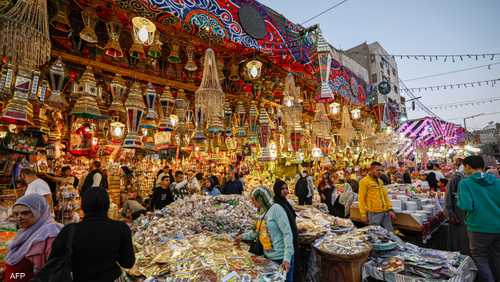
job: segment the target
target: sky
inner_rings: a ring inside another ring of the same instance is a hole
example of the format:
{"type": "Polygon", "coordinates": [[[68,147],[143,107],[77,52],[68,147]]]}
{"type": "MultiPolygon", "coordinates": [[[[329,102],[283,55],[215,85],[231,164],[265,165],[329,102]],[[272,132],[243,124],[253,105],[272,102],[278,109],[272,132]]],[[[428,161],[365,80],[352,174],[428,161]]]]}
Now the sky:
{"type": "MultiPolygon", "coordinates": [[[[390,54],[453,54],[500,53],[500,0],[387,0],[348,0],[344,4],[321,16],[305,24],[306,27],[315,24],[319,24],[327,41],[337,48],[345,50],[364,42],[378,41],[390,54]]],[[[500,62],[500,56],[496,56],[493,60],[489,58],[476,60],[464,58],[464,61],[449,62],[432,62],[419,60],[397,59],[400,79],[404,81],[419,77],[500,62]]],[[[425,105],[430,106],[495,97],[500,99],[500,82],[494,87],[489,86],[415,93],[425,105]]],[[[476,118],[467,119],[468,130],[483,128],[490,121],[500,122],[500,100],[493,103],[432,111],[445,120],[463,125],[463,118],[469,116],[483,113],[487,114],[476,118]]],[[[300,23],[341,1],[339,0],[258,0],[262,3],[282,14],[294,23],[300,23]]],[[[407,81],[406,85],[410,88],[496,79],[500,77],[500,64],[478,69],[424,79],[407,81]]],[[[411,119],[425,116],[424,111],[409,111],[407,116],[411,119]]]]}

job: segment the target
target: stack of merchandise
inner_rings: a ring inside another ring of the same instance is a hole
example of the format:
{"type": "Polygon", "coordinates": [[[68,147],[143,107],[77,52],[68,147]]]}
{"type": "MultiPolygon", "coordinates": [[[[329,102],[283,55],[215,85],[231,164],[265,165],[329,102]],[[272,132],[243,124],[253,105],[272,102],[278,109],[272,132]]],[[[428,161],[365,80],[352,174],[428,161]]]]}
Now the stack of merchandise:
{"type": "Polygon", "coordinates": [[[136,278],[136,281],[142,281],[146,278],[154,277],[160,281],[266,281],[283,281],[285,276],[278,265],[271,261],[260,257],[255,257],[245,249],[236,245],[228,235],[218,235],[211,233],[200,233],[202,234],[191,235],[179,240],[171,240],[162,245],[156,254],[148,254],[141,252],[136,254],[136,262],[133,268],[128,271],[129,275],[136,278]]]}
{"type": "Polygon", "coordinates": [[[341,235],[337,235],[333,233],[328,234],[325,236],[315,241],[313,245],[316,249],[323,253],[335,256],[349,257],[350,258],[359,257],[371,252],[372,248],[371,244],[367,240],[367,236],[363,232],[359,232],[359,229],[356,229],[355,231],[341,235]]]}
{"type": "Polygon", "coordinates": [[[323,212],[320,210],[312,206],[299,206],[297,205],[293,207],[296,210],[297,216],[296,220],[299,233],[299,242],[310,244],[315,240],[329,232],[340,233],[351,231],[354,227],[352,220],[348,219],[339,218],[323,212]]]}

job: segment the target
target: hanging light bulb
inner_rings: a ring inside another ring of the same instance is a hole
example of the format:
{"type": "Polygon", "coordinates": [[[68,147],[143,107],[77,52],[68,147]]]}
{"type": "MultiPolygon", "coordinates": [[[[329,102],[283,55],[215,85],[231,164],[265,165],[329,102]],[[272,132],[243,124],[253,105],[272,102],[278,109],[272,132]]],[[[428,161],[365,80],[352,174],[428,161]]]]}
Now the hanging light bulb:
{"type": "Polygon", "coordinates": [[[134,39],[143,44],[144,45],[148,46],[152,44],[154,40],[155,36],[156,27],[154,23],[147,19],[143,17],[135,17],[132,19],[133,29],[133,33],[134,39]]]}
{"type": "Polygon", "coordinates": [[[355,119],[359,119],[361,117],[361,113],[360,109],[355,109],[351,111],[352,118],[355,119]]]}
{"type": "Polygon", "coordinates": [[[336,102],[334,102],[329,105],[329,109],[331,114],[336,115],[340,112],[340,104],[336,102]]]}
{"type": "Polygon", "coordinates": [[[248,77],[253,80],[259,78],[261,74],[262,64],[263,63],[255,59],[250,61],[246,63],[247,73],[248,77]]]}

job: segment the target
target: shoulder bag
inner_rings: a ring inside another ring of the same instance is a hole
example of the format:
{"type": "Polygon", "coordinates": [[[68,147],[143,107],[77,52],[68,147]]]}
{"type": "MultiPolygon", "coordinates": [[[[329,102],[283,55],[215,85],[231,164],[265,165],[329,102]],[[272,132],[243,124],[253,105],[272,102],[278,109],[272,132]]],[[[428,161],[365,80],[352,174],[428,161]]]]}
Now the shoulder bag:
{"type": "Polygon", "coordinates": [[[257,235],[256,239],[251,242],[249,252],[250,252],[258,256],[260,256],[264,255],[264,249],[262,243],[261,243],[259,238],[260,236],[260,231],[262,223],[263,219],[264,220],[267,213],[270,209],[272,206],[266,211],[266,212],[259,223],[259,225],[257,229],[257,235]]]}

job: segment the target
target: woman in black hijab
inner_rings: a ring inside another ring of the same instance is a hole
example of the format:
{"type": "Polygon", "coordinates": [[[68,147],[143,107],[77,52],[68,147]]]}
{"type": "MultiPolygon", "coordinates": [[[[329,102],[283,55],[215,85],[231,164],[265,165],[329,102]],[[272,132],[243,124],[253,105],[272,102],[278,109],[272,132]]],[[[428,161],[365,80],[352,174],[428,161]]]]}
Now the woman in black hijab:
{"type": "Polygon", "coordinates": [[[273,187],[274,195],[274,203],[281,205],[285,211],[287,215],[290,225],[292,231],[293,237],[294,248],[298,247],[298,231],[296,223],[296,214],[293,208],[286,198],[288,194],[288,189],[287,185],[283,180],[277,179],[273,187]]]}
{"type": "Polygon", "coordinates": [[[116,280],[122,273],[120,266],[126,268],[131,268],[135,262],[130,228],[125,223],[109,219],[107,215],[110,204],[109,196],[106,190],[101,188],[93,188],[86,191],[82,198],[82,208],[84,212],[84,217],[82,222],[65,226],[54,241],[50,258],[64,255],[70,228],[76,228],[74,233],[73,244],[72,265],[74,282],[111,282],[116,280]]]}

